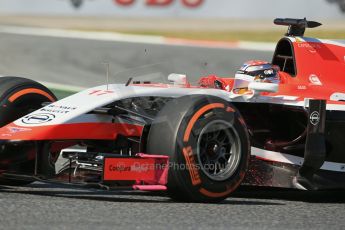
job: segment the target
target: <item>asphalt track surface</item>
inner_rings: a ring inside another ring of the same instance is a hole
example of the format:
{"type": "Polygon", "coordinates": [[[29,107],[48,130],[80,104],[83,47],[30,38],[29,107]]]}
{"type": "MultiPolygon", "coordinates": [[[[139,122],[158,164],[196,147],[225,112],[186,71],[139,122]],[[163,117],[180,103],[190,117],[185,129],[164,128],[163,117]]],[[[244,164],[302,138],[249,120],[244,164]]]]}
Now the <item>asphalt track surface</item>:
{"type": "Polygon", "coordinates": [[[52,38],[4,34],[0,33],[0,75],[12,75],[28,77],[35,80],[87,87],[103,84],[106,82],[104,62],[109,62],[113,82],[126,82],[128,78],[123,78],[115,73],[145,66],[154,66],[154,68],[164,68],[170,65],[170,69],[176,72],[186,74],[195,82],[201,76],[212,74],[216,74],[222,76],[232,76],[239,67],[248,59],[258,59],[271,60],[271,52],[246,51],[237,49],[218,49],[175,46],[169,46],[115,42],[74,39],[52,38]]]}
{"type": "MultiPolygon", "coordinates": [[[[44,184],[37,182],[25,187],[0,187],[0,229],[322,229],[344,229],[345,221],[345,191],[335,191],[308,192],[280,189],[242,187],[230,198],[219,204],[174,203],[165,193],[103,191],[89,189],[83,190],[68,186],[44,184]]],[[[209,49],[186,47],[92,41],[74,39],[52,38],[0,34],[0,74],[5,75],[13,75],[26,76],[37,80],[81,86],[90,86],[104,82],[104,70],[101,63],[105,60],[112,63],[111,68],[120,70],[162,61],[174,62],[178,68],[187,73],[195,81],[197,77],[206,73],[213,73],[226,76],[233,74],[235,69],[248,59],[270,59],[272,53],[237,50],[209,49]]],[[[115,79],[120,82],[127,79],[115,79]]]]}

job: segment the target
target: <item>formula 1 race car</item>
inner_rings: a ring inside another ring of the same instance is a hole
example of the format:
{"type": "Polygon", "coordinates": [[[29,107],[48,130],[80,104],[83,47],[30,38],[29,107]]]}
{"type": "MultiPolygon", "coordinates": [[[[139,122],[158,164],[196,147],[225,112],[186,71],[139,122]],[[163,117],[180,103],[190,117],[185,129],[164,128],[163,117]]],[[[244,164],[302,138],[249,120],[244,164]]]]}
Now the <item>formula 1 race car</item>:
{"type": "Polygon", "coordinates": [[[345,76],[345,42],[304,37],[305,29],[316,27],[322,24],[304,19],[276,19],[275,24],[288,26],[288,32],[278,43],[271,63],[256,60],[245,63],[237,72],[235,78],[222,78],[215,76],[202,77],[196,86],[191,85],[184,74],[170,74],[168,84],[130,78],[126,84],[109,84],[87,89],[58,101],[51,91],[39,83],[19,77],[0,77],[0,141],[0,185],[23,185],[36,181],[67,183],[83,186],[111,189],[116,188],[150,191],[155,190],[166,190],[174,199],[197,202],[216,202],[225,199],[241,184],[294,188],[306,190],[331,189],[345,189],[345,76]]]}

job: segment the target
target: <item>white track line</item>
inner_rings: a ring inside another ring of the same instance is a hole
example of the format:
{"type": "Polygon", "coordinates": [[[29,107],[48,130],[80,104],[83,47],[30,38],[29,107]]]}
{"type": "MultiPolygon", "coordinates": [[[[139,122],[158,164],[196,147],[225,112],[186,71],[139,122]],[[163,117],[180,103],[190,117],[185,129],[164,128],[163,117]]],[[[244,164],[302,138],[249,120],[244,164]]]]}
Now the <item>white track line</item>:
{"type": "Polygon", "coordinates": [[[33,27],[26,27],[4,26],[0,26],[0,33],[37,36],[54,37],[62,38],[81,39],[92,40],[107,41],[126,42],[133,43],[154,44],[161,45],[184,46],[199,47],[210,48],[233,49],[240,49],[260,51],[274,51],[275,45],[274,43],[252,42],[246,42],[242,41],[234,42],[200,41],[183,39],[179,39],[179,42],[176,42],[176,39],[172,39],[160,36],[134,35],[111,32],[96,32],[60,29],[39,28],[33,27]]]}
{"type": "Polygon", "coordinates": [[[112,32],[94,32],[73,30],[57,29],[44,28],[28,27],[20,27],[4,26],[0,26],[0,32],[3,33],[23,35],[41,36],[50,37],[70,38],[91,40],[110,41],[117,41],[139,43],[137,42],[155,44],[159,44],[163,43],[164,38],[157,36],[152,36],[130,35],[112,32]]]}

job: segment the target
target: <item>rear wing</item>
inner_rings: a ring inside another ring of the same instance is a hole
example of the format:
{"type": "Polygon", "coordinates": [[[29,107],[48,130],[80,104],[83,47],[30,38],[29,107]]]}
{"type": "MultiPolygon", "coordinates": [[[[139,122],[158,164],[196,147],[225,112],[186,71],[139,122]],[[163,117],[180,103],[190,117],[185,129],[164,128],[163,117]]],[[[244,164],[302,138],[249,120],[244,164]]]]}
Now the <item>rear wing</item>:
{"type": "Polygon", "coordinates": [[[321,26],[322,24],[318,22],[314,21],[307,21],[306,18],[302,19],[284,18],[277,18],[274,20],[274,24],[278,25],[289,26],[287,33],[284,35],[289,36],[304,36],[304,35],[306,28],[315,28],[321,26]]]}

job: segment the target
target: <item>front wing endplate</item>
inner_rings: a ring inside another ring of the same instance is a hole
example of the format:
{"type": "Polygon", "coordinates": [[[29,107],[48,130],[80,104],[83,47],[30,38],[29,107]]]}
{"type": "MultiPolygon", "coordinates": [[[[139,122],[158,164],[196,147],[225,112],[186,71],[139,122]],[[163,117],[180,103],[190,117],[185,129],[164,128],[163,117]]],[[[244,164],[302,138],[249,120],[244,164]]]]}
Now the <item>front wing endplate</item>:
{"type": "Polygon", "coordinates": [[[130,157],[118,158],[120,157],[110,158],[108,157],[104,158],[103,171],[103,183],[107,184],[112,183],[128,181],[129,182],[133,182],[132,187],[133,189],[138,190],[154,191],[157,190],[166,190],[168,171],[169,167],[168,166],[169,160],[168,156],[156,155],[150,155],[139,153],[134,157],[130,157]]]}

